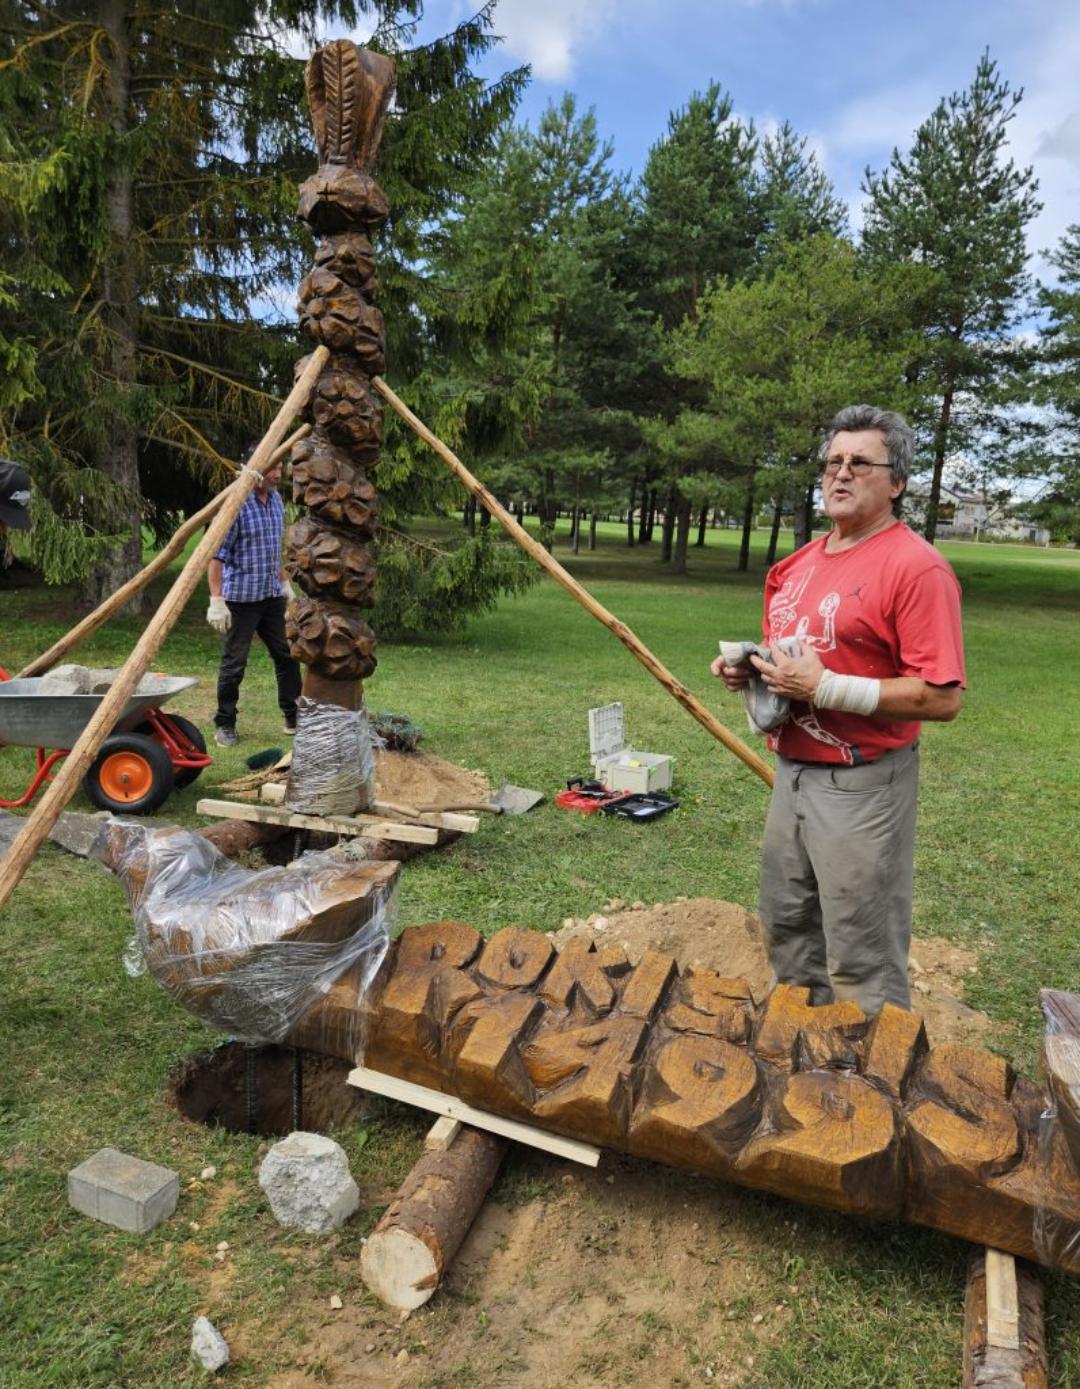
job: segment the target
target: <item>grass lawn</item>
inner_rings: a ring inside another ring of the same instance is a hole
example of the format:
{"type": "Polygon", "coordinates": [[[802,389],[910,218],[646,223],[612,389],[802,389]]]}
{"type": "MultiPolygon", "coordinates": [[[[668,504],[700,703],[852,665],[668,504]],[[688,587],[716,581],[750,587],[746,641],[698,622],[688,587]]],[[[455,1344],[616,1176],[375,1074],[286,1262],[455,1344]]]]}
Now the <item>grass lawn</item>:
{"type": "MultiPolygon", "coordinates": [[[[232,1282],[219,1288],[218,1311],[244,1327],[245,1357],[227,1376],[235,1383],[266,1385],[298,1356],[307,1330],[289,1308],[333,1281],[332,1259],[353,1261],[376,1209],[349,1225],[332,1246],[279,1237],[256,1187],[257,1139],[187,1126],[161,1100],[169,1066],[214,1039],[147,979],[128,979],[119,961],[131,924],[120,889],[101,869],[46,846],[9,904],[0,935],[0,1007],[6,1045],[0,1092],[0,1387],[167,1389],[202,1382],[186,1358],[190,1321],[204,1308],[217,1240],[237,1246],[232,1282]],[[148,1237],[125,1236],[79,1217],[66,1206],[65,1171],[106,1143],[179,1169],[185,1180],[211,1162],[236,1185],[224,1211],[205,1190],[185,1195],[176,1217],[148,1237]]],[[[682,710],[593,619],[547,579],[449,639],[383,646],[369,706],[407,712],[427,730],[426,748],[504,780],[553,792],[588,765],[587,708],[619,698],[637,746],[674,755],[681,810],[644,828],[544,807],[522,818],[486,820],[478,834],[405,867],[400,902],[402,925],[444,917],[470,921],[486,934],[512,922],[545,930],[598,909],[611,894],[653,902],[703,894],[754,906],[766,788],[682,710]]],[[[1080,865],[1074,847],[1080,553],[944,544],[964,587],[970,691],[958,722],[925,728],[915,932],[950,937],[979,953],[965,1000],[1004,1024],[1002,1048],[1019,1067],[1034,1073],[1040,1028],[1038,988],[1080,986],[1080,865]]],[[[783,1335],[737,1381],[747,1389],[958,1384],[965,1246],[926,1232],[871,1227],[755,1197],[742,1214],[766,1247],[798,1214],[800,1299],[783,1335]]],[[[737,733],[744,733],[742,709],[707,675],[718,637],[746,637],[758,631],[764,535],[748,576],[735,573],[736,533],[712,531],[681,579],[659,569],[656,546],[627,551],[615,526],[601,529],[599,550],[573,558],[561,542],[555,555],[737,733]]],[[[251,751],[283,743],[268,659],[256,650],[242,692],[239,748],[222,752],[201,781],[166,804],[169,818],[189,823],[203,788],[238,772],[251,751]]],[[[73,624],[75,593],[25,590],[0,594],[0,663],[13,672],[73,624]]],[[[423,1126],[402,1109],[380,1106],[364,1136],[343,1135],[358,1180],[392,1185],[416,1157],[423,1126]]],[[[204,594],[194,601],[157,661],[160,669],[202,678],[174,707],[209,728],[219,641],[203,621],[204,594]]],[[[1053,1384],[1080,1385],[1080,1283],[1053,1276],[1047,1289],[1053,1384]]],[[[74,657],[90,665],[120,664],[140,627],[127,618],[96,634],[74,657]]],[[[9,748],[0,755],[0,794],[10,796],[27,782],[33,754],[9,748]]],[[[510,1200],[521,1170],[510,1163],[499,1190],[510,1200]]],[[[793,1273],[765,1265],[779,1295],[793,1273]]]]}

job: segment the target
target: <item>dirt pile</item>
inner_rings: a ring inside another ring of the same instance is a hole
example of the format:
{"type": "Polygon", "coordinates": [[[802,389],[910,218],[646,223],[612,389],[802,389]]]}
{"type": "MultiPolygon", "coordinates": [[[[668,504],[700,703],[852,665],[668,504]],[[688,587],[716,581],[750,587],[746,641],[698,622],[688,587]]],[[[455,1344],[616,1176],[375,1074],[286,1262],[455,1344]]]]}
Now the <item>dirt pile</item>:
{"type": "Polygon", "coordinates": [[[445,805],[484,802],[489,799],[491,792],[490,784],[482,773],[459,766],[422,750],[408,752],[383,749],[376,753],[376,793],[378,799],[414,806],[429,804],[445,805]]]}

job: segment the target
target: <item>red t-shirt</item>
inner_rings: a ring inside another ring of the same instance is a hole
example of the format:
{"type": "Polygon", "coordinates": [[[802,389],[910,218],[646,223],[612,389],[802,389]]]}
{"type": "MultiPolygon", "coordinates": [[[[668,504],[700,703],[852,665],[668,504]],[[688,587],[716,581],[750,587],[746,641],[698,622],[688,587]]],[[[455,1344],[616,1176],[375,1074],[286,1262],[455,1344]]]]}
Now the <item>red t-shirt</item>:
{"type": "MultiPolygon", "coordinates": [[[[881,679],[916,676],[933,685],[965,684],[959,582],[946,560],[928,543],[900,522],[837,554],[825,553],[826,536],[814,541],[777,563],[766,576],[764,630],[766,643],[793,636],[814,649],[828,670],[881,679]]],[[[876,759],[888,750],[907,746],[919,736],[919,722],[878,718],[819,708],[793,700],[791,719],[769,738],[770,747],[788,759],[845,764],[876,759]]]]}

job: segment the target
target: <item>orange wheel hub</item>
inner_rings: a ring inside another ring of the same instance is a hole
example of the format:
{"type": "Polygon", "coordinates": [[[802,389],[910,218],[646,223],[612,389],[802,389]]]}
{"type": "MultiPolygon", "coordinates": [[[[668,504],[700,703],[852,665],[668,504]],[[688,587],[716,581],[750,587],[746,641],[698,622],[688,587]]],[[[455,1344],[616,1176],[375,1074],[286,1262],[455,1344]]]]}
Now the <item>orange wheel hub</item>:
{"type": "Polygon", "coordinates": [[[143,799],[149,792],[153,783],[153,770],[147,759],[132,751],[120,751],[107,756],[99,767],[98,779],[103,792],[114,801],[131,803],[143,799]]]}

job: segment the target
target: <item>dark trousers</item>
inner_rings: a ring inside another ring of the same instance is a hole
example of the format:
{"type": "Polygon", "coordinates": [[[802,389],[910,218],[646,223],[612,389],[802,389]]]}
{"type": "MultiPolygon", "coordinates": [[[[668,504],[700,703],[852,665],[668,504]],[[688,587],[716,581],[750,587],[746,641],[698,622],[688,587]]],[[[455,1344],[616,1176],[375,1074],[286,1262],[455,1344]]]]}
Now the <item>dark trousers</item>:
{"type": "Polygon", "coordinates": [[[302,682],[299,664],[291,655],[285,634],[286,598],[278,596],[255,602],[227,602],[233,621],[224,637],[217,691],[218,706],[214,721],[217,727],[235,727],[240,685],[244,675],[252,639],[257,634],[273,659],[276,675],[279,707],[286,720],[294,723],[302,682]]]}

